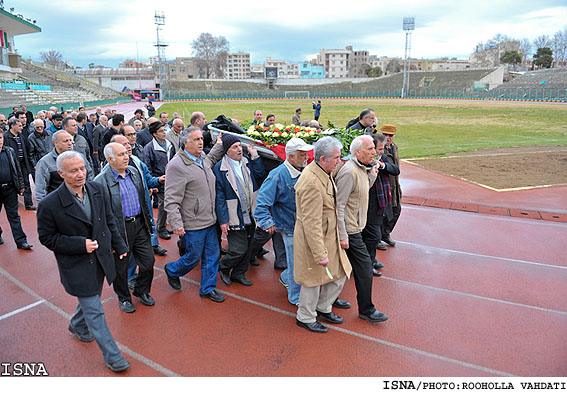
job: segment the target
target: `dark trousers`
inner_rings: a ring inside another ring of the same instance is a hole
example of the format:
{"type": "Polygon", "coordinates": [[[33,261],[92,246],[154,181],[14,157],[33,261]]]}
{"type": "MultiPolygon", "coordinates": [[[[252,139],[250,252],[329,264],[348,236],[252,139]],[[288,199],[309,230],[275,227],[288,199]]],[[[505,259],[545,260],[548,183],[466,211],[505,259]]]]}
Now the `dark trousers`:
{"type": "Polygon", "coordinates": [[[250,250],[254,235],[254,223],[246,226],[244,230],[228,230],[228,253],[221,260],[219,269],[232,277],[243,277],[248,269],[250,250]]]}
{"type": "Polygon", "coordinates": [[[372,302],[372,283],[373,279],[372,262],[367,250],[366,246],[362,239],[362,233],[348,234],[349,248],[345,250],[351,264],[357,292],[357,298],[359,313],[367,315],[374,312],[375,308],[372,302]]]}
{"type": "Polygon", "coordinates": [[[158,211],[157,216],[156,227],[158,232],[164,232],[168,229],[166,228],[167,220],[167,213],[164,208],[164,191],[160,191],[155,194],[157,198],[158,204],[158,211]]]}
{"type": "MultiPolygon", "coordinates": [[[[151,289],[151,284],[153,279],[155,258],[151,244],[151,238],[145,226],[142,215],[139,215],[133,223],[126,223],[126,240],[130,250],[134,257],[139,269],[134,290],[133,291],[134,295],[139,295],[148,294],[151,289]]],[[[119,255],[115,254],[116,277],[113,283],[113,287],[115,292],[118,296],[120,302],[132,300],[128,286],[128,268],[129,256],[119,259],[119,255]]]]}
{"type": "MultiPolygon", "coordinates": [[[[16,244],[21,244],[27,242],[26,236],[22,229],[20,217],[18,213],[18,196],[17,191],[14,185],[10,184],[3,187],[0,185],[0,212],[3,204],[6,211],[6,215],[11,229],[12,235],[16,244]]],[[[2,229],[0,227],[0,237],[2,233],[2,229]]]]}
{"type": "Polygon", "coordinates": [[[30,181],[29,177],[30,173],[24,167],[22,163],[20,163],[22,170],[22,174],[24,182],[24,203],[25,207],[28,207],[33,206],[32,194],[31,192],[30,181]]]}
{"type": "Polygon", "coordinates": [[[377,221],[371,223],[367,221],[366,225],[362,232],[362,238],[366,246],[367,251],[373,263],[376,261],[376,247],[380,242],[382,238],[382,229],[383,221],[384,217],[380,217],[377,221]]]}
{"type": "Polygon", "coordinates": [[[274,254],[275,254],[274,267],[281,269],[285,269],[287,266],[287,258],[286,254],[285,247],[281,233],[277,232],[271,235],[266,231],[259,227],[256,227],[255,229],[253,242],[252,243],[250,253],[250,259],[254,258],[265,244],[272,238],[274,254]]]}
{"type": "Polygon", "coordinates": [[[401,203],[400,203],[396,206],[392,206],[393,213],[393,217],[390,221],[387,217],[384,217],[384,223],[382,227],[382,238],[387,238],[394,228],[398,220],[401,213],[401,203]]]}

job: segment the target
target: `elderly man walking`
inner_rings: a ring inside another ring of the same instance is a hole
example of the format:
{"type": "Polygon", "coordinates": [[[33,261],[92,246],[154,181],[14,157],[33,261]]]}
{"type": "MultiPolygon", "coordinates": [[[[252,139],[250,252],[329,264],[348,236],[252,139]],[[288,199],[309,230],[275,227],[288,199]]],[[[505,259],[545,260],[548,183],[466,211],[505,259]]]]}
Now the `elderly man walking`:
{"type": "Polygon", "coordinates": [[[104,311],[100,298],[105,275],[109,284],[113,282],[115,275],[115,264],[112,249],[121,260],[127,255],[128,249],[119,231],[108,201],[104,196],[103,186],[93,182],[87,182],[84,156],[75,151],[67,151],[57,157],[57,167],[64,180],[63,184],[39,203],[37,218],[38,235],[40,242],[54,253],[58,264],[61,281],[67,293],[78,298],[78,305],[75,313],[71,318],[68,330],[81,341],[88,342],[95,340],[102,352],[105,365],[113,371],[118,372],[126,370],[131,364],[122,357],[106,323],[104,311]]]}
{"type": "Polygon", "coordinates": [[[239,138],[231,134],[223,134],[222,139],[223,151],[224,155],[221,161],[215,165],[214,172],[216,179],[216,211],[222,234],[227,237],[229,247],[227,255],[220,262],[219,274],[224,284],[229,285],[234,281],[246,286],[252,285],[252,281],[244,277],[248,267],[249,255],[255,227],[255,222],[251,214],[255,209],[259,184],[265,175],[264,167],[256,149],[249,145],[248,149],[251,159],[243,156],[243,150],[239,138]]]}
{"type": "Polygon", "coordinates": [[[299,305],[300,286],[294,281],[294,262],[293,255],[294,249],[293,236],[296,217],[295,190],[294,188],[303,170],[307,166],[308,156],[307,152],[313,150],[313,146],[306,144],[301,138],[292,138],[287,142],[285,150],[286,154],[286,159],[283,164],[272,170],[262,184],[258,193],[257,204],[253,214],[259,227],[271,235],[277,232],[281,233],[285,247],[287,258],[287,267],[280,276],[280,281],[287,289],[289,303],[299,305]]]}
{"type": "MultiPolygon", "coordinates": [[[[108,164],[94,180],[104,186],[104,196],[109,197],[111,210],[117,221],[117,227],[122,237],[126,240],[129,250],[134,256],[139,269],[133,293],[145,306],[153,306],[155,302],[150,293],[153,276],[155,259],[150,238],[152,232],[151,217],[149,210],[149,204],[146,198],[145,184],[139,172],[135,167],[129,166],[130,157],[125,147],[119,143],[111,142],[104,147],[104,154],[108,164]]],[[[135,311],[128,285],[128,259],[123,260],[115,257],[116,279],[113,284],[114,289],[118,297],[119,306],[122,311],[130,313],[135,311]]]]}
{"type": "Polygon", "coordinates": [[[301,285],[296,324],[312,332],[324,333],[329,330],[316,320],[317,315],[330,323],[342,323],[343,319],[332,312],[332,305],[340,293],[352,269],[344,250],[340,246],[337,218],[336,187],[331,175],[336,169],[340,161],[342,145],[337,139],[330,137],[323,137],[315,144],[314,161],[306,167],[295,186],[296,194],[297,218],[294,230],[294,280],[301,285]]]}
{"type": "Polygon", "coordinates": [[[220,257],[220,246],[218,240],[216,228],[217,217],[215,212],[216,190],[216,180],[212,167],[223,157],[222,144],[220,133],[215,145],[207,156],[203,152],[203,138],[201,129],[190,127],[182,133],[180,140],[183,147],[169,163],[166,170],[165,193],[165,208],[174,234],[181,236],[187,252],[175,262],[167,263],[164,268],[170,286],[177,291],[181,289],[180,277],[187,274],[201,261],[201,283],[199,292],[201,297],[217,302],[224,302],[224,296],[216,292],[216,280],[220,257]]]}
{"type": "Polygon", "coordinates": [[[362,237],[362,232],[366,225],[366,221],[370,186],[375,182],[377,175],[377,167],[373,160],[376,153],[372,136],[364,135],[354,139],[350,146],[351,158],[338,172],[335,179],[338,192],[337,196],[338,224],[341,248],[345,249],[353,271],[357,293],[357,299],[359,311],[359,317],[372,322],[381,322],[387,320],[387,316],[377,311],[372,302],[372,261],[362,237]]]}
{"type": "Polygon", "coordinates": [[[41,119],[37,119],[32,123],[34,126],[34,131],[30,134],[28,138],[30,149],[30,157],[33,165],[33,169],[32,176],[35,182],[35,171],[38,163],[40,159],[50,152],[53,147],[52,139],[52,135],[50,131],[46,130],[43,122],[41,119]]]}

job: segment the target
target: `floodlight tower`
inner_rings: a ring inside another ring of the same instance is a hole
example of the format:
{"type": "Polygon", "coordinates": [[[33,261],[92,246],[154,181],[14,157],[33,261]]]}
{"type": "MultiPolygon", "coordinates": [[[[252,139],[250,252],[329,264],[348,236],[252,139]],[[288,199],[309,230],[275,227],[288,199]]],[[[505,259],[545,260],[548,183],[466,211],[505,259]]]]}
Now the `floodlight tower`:
{"type": "Polygon", "coordinates": [[[167,74],[166,69],[164,64],[165,60],[165,48],[169,45],[163,41],[160,32],[162,28],[165,24],[165,17],[163,12],[159,11],[155,11],[154,19],[154,23],[156,27],[157,42],[153,45],[156,46],[158,53],[158,75],[160,86],[160,100],[164,99],[163,98],[163,92],[164,84],[167,84],[167,74]]]}
{"type": "Polygon", "coordinates": [[[405,59],[404,64],[403,79],[402,98],[406,97],[408,93],[409,89],[409,72],[410,68],[409,61],[411,45],[411,34],[415,27],[415,17],[407,17],[403,19],[403,29],[406,35],[405,48],[405,59]]]}

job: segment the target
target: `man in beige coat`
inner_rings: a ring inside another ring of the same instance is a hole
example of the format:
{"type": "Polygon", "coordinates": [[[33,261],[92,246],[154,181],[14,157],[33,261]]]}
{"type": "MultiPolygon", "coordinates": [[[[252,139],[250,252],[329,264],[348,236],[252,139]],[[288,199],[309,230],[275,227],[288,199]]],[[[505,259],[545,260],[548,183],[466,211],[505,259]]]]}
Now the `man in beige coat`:
{"type": "Polygon", "coordinates": [[[350,147],[351,157],[339,171],[335,178],[338,193],[337,198],[338,224],[341,247],[345,250],[353,270],[357,295],[357,299],[359,310],[359,317],[372,322],[381,322],[387,320],[387,316],[376,310],[372,302],[372,285],[373,273],[372,261],[363,239],[362,232],[366,225],[369,199],[369,190],[377,178],[378,168],[374,159],[376,152],[373,139],[370,135],[362,135],[354,139],[350,147]]]}
{"type": "Polygon", "coordinates": [[[306,167],[295,186],[297,215],[294,233],[294,279],[301,286],[296,324],[312,332],[325,333],[328,329],[316,320],[317,315],[330,323],[342,323],[343,319],[332,312],[332,305],[340,293],[347,277],[352,270],[345,251],[341,248],[337,223],[336,187],[331,175],[339,163],[342,146],[337,139],[330,137],[323,137],[316,143],[314,151],[314,161],[306,167]]]}

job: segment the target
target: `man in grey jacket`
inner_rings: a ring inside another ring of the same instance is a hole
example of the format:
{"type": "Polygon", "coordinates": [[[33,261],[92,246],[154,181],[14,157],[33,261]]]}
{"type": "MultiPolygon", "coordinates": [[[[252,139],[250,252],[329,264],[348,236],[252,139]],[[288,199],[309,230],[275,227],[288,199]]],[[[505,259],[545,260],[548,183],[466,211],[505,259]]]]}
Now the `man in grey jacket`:
{"type": "Polygon", "coordinates": [[[32,162],[33,166],[33,170],[32,175],[35,182],[35,170],[40,159],[44,156],[50,152],[53,146],[51,132],[45,129],[44,123],[41,119],[37,119],[32,123],[33,125],[34,131],[29,135],[28,139],[30,147],[30,158],[32,162]]]}
{"type": "Polygon", "coordinates": [[[68,117],[64,119],[62,124],[65,131],[72,136],[74,145],[73,150],[77,151],[83,155],[83,156],[92,168],[92,165],[90,151],[87,140],[82,136],[78,133],[78,129],[76,120],[71,117],[68,117]]]}
{"type": "Polygon", "coordinates": [[[165,207],[170,225],[176,235],[182,236],[187,252],[175,262],[167,263],[164,268],[170,286],[176,290],[181,290],[180,277],[188,273],[201,261],[201,275],[200,296],[216,302],[224,302],[224,296],[216,292],[216,278],[219,266],[220,256],[220,247],[217,235],[216,226],[217,217],[215,212],[216,186],[216,179],[212,169],[215,163],[221,159],[223,154],[221,134],[208,155],[203,154],[203,138],[201,130],[195,127],[190,127],[181,134],[180,141],[182,147],[167,165],[165,187],[165,207]]]}

